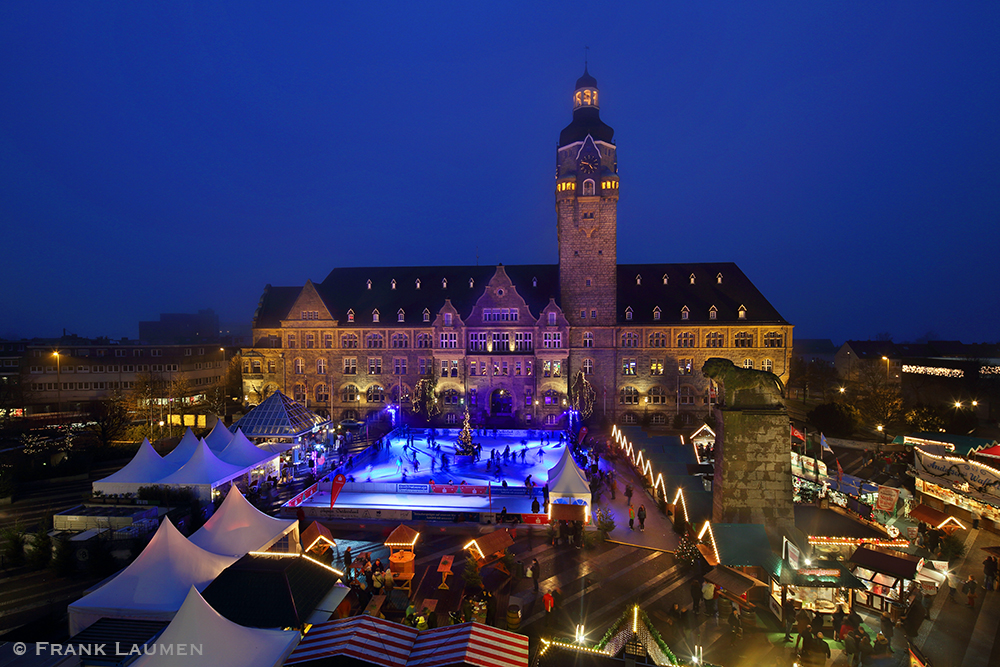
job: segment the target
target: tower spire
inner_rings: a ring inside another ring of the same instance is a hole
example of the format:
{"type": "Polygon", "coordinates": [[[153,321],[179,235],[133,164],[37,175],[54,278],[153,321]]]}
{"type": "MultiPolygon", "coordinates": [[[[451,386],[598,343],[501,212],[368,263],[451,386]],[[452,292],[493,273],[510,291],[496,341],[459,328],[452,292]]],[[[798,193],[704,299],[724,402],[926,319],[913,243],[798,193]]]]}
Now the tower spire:
{"type": "Polygon", "coordinates": [[[589,64],[589,46],[585,46],[585,73],[587,70],[587,68],[589,64]]]}

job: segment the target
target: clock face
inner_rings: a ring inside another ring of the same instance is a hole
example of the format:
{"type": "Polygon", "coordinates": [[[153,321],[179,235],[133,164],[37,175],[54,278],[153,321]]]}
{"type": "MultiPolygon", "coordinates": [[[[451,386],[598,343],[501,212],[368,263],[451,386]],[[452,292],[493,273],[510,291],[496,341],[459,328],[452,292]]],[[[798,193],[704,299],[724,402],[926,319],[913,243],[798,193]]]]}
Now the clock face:
{"type": "Polygon", "coordinates": [[[597,156],[589,155],[582,158],[580,164],[580,169],[585,173],[591,173],[595,172],[599,164],[599,160],[597,156]]]}

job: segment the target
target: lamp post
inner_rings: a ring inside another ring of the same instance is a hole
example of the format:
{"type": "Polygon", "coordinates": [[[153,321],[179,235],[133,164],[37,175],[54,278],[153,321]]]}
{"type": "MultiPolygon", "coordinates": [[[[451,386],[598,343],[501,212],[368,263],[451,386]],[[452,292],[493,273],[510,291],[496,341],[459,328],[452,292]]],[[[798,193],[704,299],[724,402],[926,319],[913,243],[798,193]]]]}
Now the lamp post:
{"type": "MultiPolygon", "coordinates": [[[[886,442],[886,433],[885,429],[883,425],[879,424],[878,426],[877,424],[877,429],[883,436],[883,440],[882,445],[885,446],[886,442]]],[[[878,450],[881,451],[881,449],[878,450]]]]}
{"type": "Polygon", "coordinates": [[[220,350],[222,358],[222,363],[220,379],[220,385],[221,401],[223,409],[223,422],[224,424],[227,411],[227,394],[226,396],[227,375],[225,363],[225,351],[224,347],[220,347],[220,350]]]}
{"type": "Polygon", "coordinates": [[[56,358],[57,364],[57,415],[61,413],[61,359],[59,351],[54,351],[53,354],[56,358]]]}
{"type": "Polygon", "coordinates": [[[882,360],[886,362],[886,378],[888,383],[890,380],[890,376],[889,378],[890,373],[889,369],[890,365],[889,358],[886,356],[882,356],[882,360]]]}

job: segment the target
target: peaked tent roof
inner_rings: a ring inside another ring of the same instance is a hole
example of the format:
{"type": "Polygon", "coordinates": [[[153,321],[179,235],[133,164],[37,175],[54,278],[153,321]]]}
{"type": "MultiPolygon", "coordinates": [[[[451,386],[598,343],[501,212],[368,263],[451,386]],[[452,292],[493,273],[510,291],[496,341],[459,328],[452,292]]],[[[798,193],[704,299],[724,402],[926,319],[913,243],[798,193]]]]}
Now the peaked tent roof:
{"type": "Polygon", "coordinates": [[[246,470],[246,466],[238,466],[222,461],[214,454],[202,440],[188,461],[173,473],[157,481],[158,484],[191,485],[212,485],[227,481],[240,475],[246,470]]]}
{"type": "Polygon", "coordinates": [[[250,437],[264,437],[268,436],[293,437],[310,432],[313,428],[329,421],[308,410],[301,404],[283,394],[279,389],[244,416],[230,429],[234,432],[238,429],[250,437]]]}
{"type": "Polygon", "coordinates": [[[128,484],[141,483],[151,483],[173,472],[177,467],[164,460],[153,448],[148,439],[144,439],[131,461],[115,473],[96,482],[100,484],[109,484],[124,483],[128,484]]]}
{"type": "Polygon", "coordinates": [[[192,543],[180,533],[168,518],[162,523],[152,539],[136,560],[105,585],[70,605],[70,635],[75,634],[102,617],[153,619],[170,618],[181,606],[190,587],[203,589],[221,572],[236,561],[235,557],[211,553],[192,543]]]}
{"type": "Polygon", "coordinates": [[[414,643],[406,664],[424,667],[442,667],[446,665],[466,664],[481,667],[508,667],[525,666],[529,665],[528,636],[472,622],[421,631],[414,643]]]}
{"type": "Polygon", "coordinates": [[[167,462],[171,465],[173,470],[177,470],[187,462],[198,448],[200,441],[194,434],[189,426],[181,440],[175,448],[163,458],[167,462]]]}
{"type": "Polygon", "coordinates": [[[228,445],[220,452],[216,452],[218,458],[225,462],[244,468],[255,466],[268,460],[275,458],[277,454],[269,453],[253,445],[238,428],[228,445]]]}
{"type": "Polygon", "coordinates": [[[204,439],[212,451],[216,453],[221,452],[230,443],[233,438],[233,433],[227,429],[223,423],[222,419],[219,419],[208,435],[204,439]]]}
{"type": "Polygon", "coordinates": [[[160,648],[140,657],[133,665],[137,667],[189,667],[201,665],[213,667],[276,667],[282,664],[298,643],[300,636],[298,631],[265,630],[241,626],[226,619],[213,609],[199,593],[195,587],[191,587],[175,617],[154,644],[160,648]],[[202,646],[202,655],[178,654],[177,647],[202,646]]]}
{"type": "Polygon", "coordinates": [[[264,550],[287,533],[293,531],[297,524],[296,519],[284,520],[271,517],[259,511],[248,502],[237,487],[233,485],[219,508],[200,529],[190,537],[190,541],[201,548],[213,553],[241,557],[251,551],[264,550]]]}
{"type": "Polygon", "coordinates": [[[407,664],[407,660],[419,632],[414,628],[371,616],[362,615],[315,625],[285,662],[286,666],[333,656],[351,658],[383,667],[398,667],[407,664]]]}
{"type": "Polygon", "coordinates": [[[591,494],[590,485],[582,472],[570,455],[569,446],[566,446],[560,460],[548,473],[548,484],[550,497],[577,496],[584,496],[589,500],[591,494]]]}

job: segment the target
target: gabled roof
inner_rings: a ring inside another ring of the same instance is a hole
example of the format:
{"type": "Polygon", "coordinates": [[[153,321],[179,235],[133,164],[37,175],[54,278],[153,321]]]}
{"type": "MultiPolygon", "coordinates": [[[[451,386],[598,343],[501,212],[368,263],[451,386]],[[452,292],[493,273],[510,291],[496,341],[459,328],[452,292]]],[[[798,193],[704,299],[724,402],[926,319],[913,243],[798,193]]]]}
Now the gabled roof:
{"type": "Polygon", "coordinates": [[[222,461],[244,468],[255,466],[263,462],[274,458],[279,455],[262,451],[252,444],[238,428],[231,441],[222,451],[217,454],[222,461]]]}
{"type": "Polygon", "coordinates": [[[170,618],[181,606],[190,588],[204,589],[216,576],[235,561],[234,557],[211,553],[192,543],[179,532],[169,519],[165,519],[147,546],[137,558],[119,574],[94,592],[69,605],[71,634],[75,634],[101,617],[122,618],[132,617],[149,619],[170,618]]]}
{"type": "Polygon", "coordinates": [[[271,517],[259,511],[248,502],[237,487],[233,485],[222,504],[203,526],[190,537],[191,542],[209,552],[237,557],[241,557],[252,551],[263,551],[285,534],[293,531],[297,523],[296,519],[284,520],[271,517]]]}
{"type": "Polygon", "coordinates": [[[860,546],[849,559],[852,563],[875,572],[909,580],[915,576],[920,558],[903,553],[871,548],[866,546],[860,546]]]}
{"type": "Polygon", "coordinates": [[[333,657],[350,658],[381,667],[400,667],[406,665],[408,657],[419,632],[414,628],[375,617],[361,615],[343,619],[334,620],[314,626],[286,661],[285,665],[290,665],[333,657]]]}
{"type": "Polygon", "coordinates": [[[173,620],[156,641],[157,648],[149,650],[150,655],[143,655],[133,664],[137,667],[196,667],[275,667],[281,666],[300,640],[299,631],[266,630],[241,626],[226,619],[211,607],[193,586],[173,620]],[[178,647],[201,646],[201,654],[178,653],[178,647]]]}
{"type": "Polygon", "coordinates": [[[989,448],[997,444],[997,440],[989,438],[981,438],[972,436],[958,435],[936,432],[920,432],[904,436],[903,443],[907,445],[934,444],[940,444],[947,447],[953,451],[955,455],[966,456],[973,452],[989,448]]]}
{"type": "Polygon", "coordinates": [[[151,483],[173,472],[177,468],[165,461],[152,447],[148,439],[144,439],[131,461],[118,471],[109,476],[98,481],[97,484],[114,483],[151,483]]]}
{"type": "Polygon", "coordinates": [[[209,434],[204,439],[212,451],[218,454],[228,445],[233,438],[233,433],[228,430],[223,423],[222,419],[219,419],[209,434]]]}
{"type": "Polygon", "coordinates": [[[647,264],[618,265],[617,270],[618,323],[643,324],[703,324],[737,322],[787,324],[784,319],[734,262],[719,263],[647,264]],[[625,320],[625,311],[629,307],[633,312],[632,321],[625,320]],[[741,305],[747,309],[745,319],[738,318],[741,305]],[[713,306],[717,309],[716,320],[710,320],[710,311],[713,306]],[[660,320],[654,320],[654,310],[658,306],[661,310],[660,320]],[[685,306],[689,312],[689,320],[683,320],[681,313],[685,306]],[[663,281],[663,275],[667,275],[667,285],[663,281]],[[641,282],[637,281],[636,276],[641,276],[641,282]],[[696,281],[691,284],[692,274],[696,281]]]}
{"type": "Polygon", "coordinates": [[[243,417],[230,428],[234,431],[240,430],[249,437],[265,437],[269,436],[292,437],[310,432],[313,428],[329,421],[308,410],[302,404],[283,394],[280,390],[276,390],[267,398],[243,417]]]}
{"type": "Polygon", "coordinates": [[[335,585],[340,577],[330,569],[312,559],[300,555],[252,553],[244,556],[221,574],[203,591],[204,598],[212,607],[229,620],[244,626],[263,628],[288,627],[302,627],[321,601],[335,585]]]}
{"type": "Polygon", "coordinates": [[[754,566],[763,568],[771,573],[778,558],[773,552],[763,524],[712,523],[711,528],[718,552],[720,565],[733,567],[754,566]]]}
{"type": "Polygon", "coordinates": [[[586,497],[589,502],[591,492],[589,483],[580,469],[572,458],[569,446],[566,446],[560,459],[548,472],[548,483],[550,497],[581,496],[586,497]]]}
{"type": "Polygon", "coordinates": [[[420,632],[409,654],[407,665],[426,667],[443,667],[447,665],[473,665],[479,667],[527,667],[529,661],[527,636],[477,623],[469,622],[420,632]]]}

